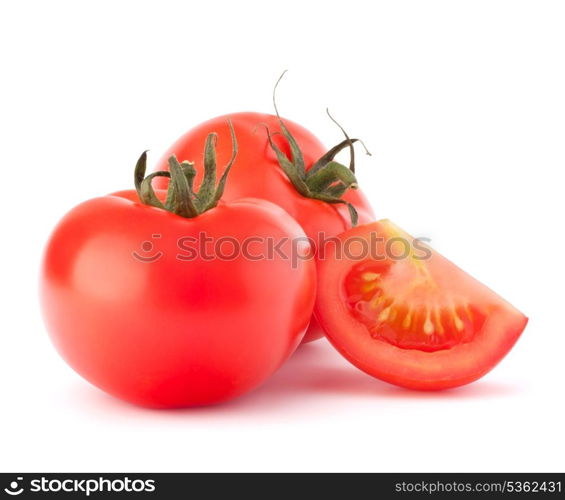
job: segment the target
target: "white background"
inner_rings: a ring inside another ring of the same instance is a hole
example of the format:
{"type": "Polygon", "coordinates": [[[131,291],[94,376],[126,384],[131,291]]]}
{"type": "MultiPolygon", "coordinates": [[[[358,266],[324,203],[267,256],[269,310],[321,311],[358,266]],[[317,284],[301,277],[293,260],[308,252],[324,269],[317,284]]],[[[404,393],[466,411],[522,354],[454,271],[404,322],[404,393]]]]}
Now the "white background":
{"type": "Polygon", "coordinates": [[[0,164],[2,170],[0,388],[0,471],[556,471],[565,469],[563,420],[565,331],[564,305],[565,39],[565,3],[558,1],[284,1],[220,1],[210,2],[1,2],[0,13],[0,164]],[[51,228],[66,211],[84,199],[131,186],[133,164],[141,151],[149,147],[154,161],[179,134],[208,117],[240,110],[271,111],[270,90],[282,69],[290,70],[279,90],[282,113],[312,129],[328,145],[342,138],[323,112],[327,105],[352,134],[363,137],[374,156],[360,158],[359,178],[379,217],[388,217],[414,235],[431,237],[433,246],[524,311],[531,321],[518,345],[495,370],[476,384],[443,393],[414,393],[383,384],[354,369],[323,341],[303,348],[273,378],[253,393],[225,406],[169,412],[148,411],[119,402],[89,385],[66,366],[51,346],[38,310],[37,279],[40,255],[51,228]]]}

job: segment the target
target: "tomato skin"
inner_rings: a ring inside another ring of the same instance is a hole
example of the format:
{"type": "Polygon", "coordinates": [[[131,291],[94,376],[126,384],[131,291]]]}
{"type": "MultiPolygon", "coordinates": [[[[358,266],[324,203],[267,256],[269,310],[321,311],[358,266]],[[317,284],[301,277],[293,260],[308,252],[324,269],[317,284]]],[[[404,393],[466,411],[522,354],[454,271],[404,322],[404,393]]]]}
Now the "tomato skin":
{"type": "MultiPolygon", "coordinates": [[[[366,326],[356,318],[346,303],[344,287],[346,277],[356,263],[346,259],[336,260],[331,247],[326,258],[319,266],[318,281],[319,291],[316,302],[315,311],[328,338],[334,347],[354,365],[369,374],[389,383],[415,390],[438,390],[451,388],[467,384],[482,377],[496,366],[515,344],[526,326],[528,318],[503,299],[440,255],[434,252],[426,264],[437,277],[442,290],[453,284],[451,292],[464,294],[470,301],[488,312],[486,321],[471,341],[446,349],[429,352],[417,349],[406,349],[370,335],[366,326]]],[[[373,232],[386,239],[390,237],[391,222],[384,220],[352,229],[339,237],[342,242],[350,238],[361,238],[367,240],[369,233],[373,232]]]]}
{"type": "MultiPolygon", "coordinates": [[[[273,133],[281,133],[279,119],[274,115],[249,112],[240,112],[217,117],[194,127],[182,136],[170,147],[157,164],[156,170],[168,170],[167,159],[174,154],[180,160],[194,160],[197,171],[202,171],[203,154],[202,147],[208,134],[215,131],[218,135],[217,150],[219,173],[223,173],[223,166],[227,164],[232,154],[228,118],[233,123],[239,147],[237,156],[222,198],[227,201],[250,197],[265,199],[282,207],[298,222],[305,232],[314,242],[318,242],[322,235],[327,238],[333,237],[352,227],[348,208],[342,204],[330,204],[317,200],[303,197],[293,186],[280,167],[275,154],[269,144],[265,125],[273,133]]],[[[284,119],[285,124],[300,146],[307,169],[327,151],[320,141],[305,128],[289,120],[284,119]]],[[[360,189],[350,189],[344,194],[343,199],[353,204],[359,215],[359,225],[374,221],[374,215],[369,203],[360,189]]],[[[320,338],[324,335],[314,317],[304,338],[305,342],[320,338]]],[[[289,156],[290,152],[287,141],[280,134],[273,137],[278,146],[289,156]]],[[[164,187],[167,181],[158,178],[154,185],[164,187]]],[[[196,185],[200,182],[201,176],[197,174],[196,185]]]]}
{"type": "Polygon", "coordinates": [[[315,297],[316,270],[313,260],[299,260],[295,266],[283,258],[248,260],[244,258],[183,261],[179,259],[179,238],[196,237],[201,231],[215,241],[227,235],[240,243],[249,237],[296,238],[304,235],[297,223],[277,206],[261,200],[242,200],[232,203],[223,203],[193,219],[187,219],[163,210],[135,203],[136,193],[131,191],[89,200],[71,210],[56,227],[46,248],[41,277],[41,297],[43,313],[51,338],[63,358],[83,377],[108,393],[135,404],[157,408],[171,408],[218,403],[248,392],[266,379],[288,358],[300,342],[309,322],[315,297]],[[152,262],[144,262],[133,256],[133,252],[146,259],[160,258],[152,262]],[[140,247],[146,241],[152,242],[153,249],[140,247]]]}

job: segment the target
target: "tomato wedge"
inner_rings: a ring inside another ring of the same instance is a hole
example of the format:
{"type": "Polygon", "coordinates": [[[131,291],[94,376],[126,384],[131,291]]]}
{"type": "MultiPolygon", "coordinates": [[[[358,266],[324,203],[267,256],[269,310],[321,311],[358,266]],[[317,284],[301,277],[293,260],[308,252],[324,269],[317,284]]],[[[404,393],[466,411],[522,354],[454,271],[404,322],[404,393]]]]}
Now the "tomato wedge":
{"type": "Polygon", "coordinates": [[[320,260],[316,315],[329,340],[354,365],[371,375],[387,382],[412,389],[427,390],[445,389],[469,383],[485,375],[508,353],[524,329],[528,320],[523,314],[499,296],[419,240],[415,239],[386,219],[346,231],[325,248],[320,260]]]}

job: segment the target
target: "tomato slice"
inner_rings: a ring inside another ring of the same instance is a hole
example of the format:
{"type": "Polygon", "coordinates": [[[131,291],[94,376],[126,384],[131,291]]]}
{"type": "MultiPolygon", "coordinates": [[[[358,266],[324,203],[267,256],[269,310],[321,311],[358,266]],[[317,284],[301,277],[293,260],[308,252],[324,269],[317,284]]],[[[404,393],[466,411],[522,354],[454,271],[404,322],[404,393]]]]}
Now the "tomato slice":
{"type": "Polygon", "coordinates": [[[319,286],[316,315],[329,340],[354,365],[371,375],[388,382],[413,389],[434,390],[455,387],[474,381],[487,373],[508,353],[524,329],[528,320],[523,314],[487,287],[476,280],[422,242],[413,238],[388,220],[382,220],[343,232],[337,240],[327,244],[320,259],[319,286]]]}

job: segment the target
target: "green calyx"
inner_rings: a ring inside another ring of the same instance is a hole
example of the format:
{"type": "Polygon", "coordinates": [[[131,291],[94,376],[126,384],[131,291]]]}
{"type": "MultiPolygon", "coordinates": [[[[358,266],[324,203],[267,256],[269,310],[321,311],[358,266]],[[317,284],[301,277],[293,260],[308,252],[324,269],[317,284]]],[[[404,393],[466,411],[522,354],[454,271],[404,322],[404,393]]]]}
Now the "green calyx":
{"type": "MultiPolygon", "coordinates": [[[[279,120],[282,133],[289,145],[291,157],[287,157],[275,143],[267,126],[267,133],[270,146],[274,151],[281,167],[294,187],[302,196],[333,204],[345,204],[349,210],[352,226],[356,226],[358,221],[357,211],[353,205],[342,198],[348,189],[357,189],[358,185],[355,175],[355,154],[353,144],[358,141],[365,146],[359,139],[351,138],[326,109],[327,114],[341,130],[345,136],[344,140],[332,148],[319,159],[307,170],[305,166],[303,155],[296,141],[281,118],[277,108],[275,96],[276,89],[285,72],[276,83],[273,93],[273,102],[276,114],[279,120]],[[346,148],[350,150],[350,162],[349,168],[334,160],[337,154],[346,148]]],[[[369,151],[365,148],[366,153],[370,155],[369,151]]]]}
{"type": "Polygon", "coordinates": [[[232,123],[228,119],[232,141],[232,156],[223,173],[217,185],[216,147],[217,137],[215,133],[209,134],[206,140],[204,154],[204,176],[198,192],[194,187],[194,179],[196,175],[196,170],[193,162],[185,161],[180,163],[174,154],[168,160],[170,171],[157,171],[146,176],[147,156],[147,151],[143,152],[136,164],[134,178],[135,185],[140,201],[144,204],[163,209],[187,218],[193,218],[213,208],[217,205],[223,194],[227,177],[237,154],[237,143],[232,123]],[[164,203],[158,198],[152,186],[152,180],[156,177],[165,177],[170,179],[166,197],[164,203]]]}

